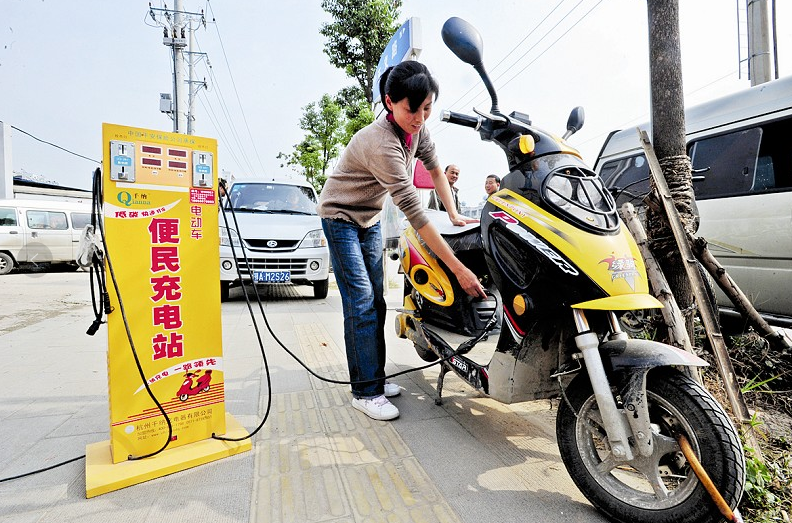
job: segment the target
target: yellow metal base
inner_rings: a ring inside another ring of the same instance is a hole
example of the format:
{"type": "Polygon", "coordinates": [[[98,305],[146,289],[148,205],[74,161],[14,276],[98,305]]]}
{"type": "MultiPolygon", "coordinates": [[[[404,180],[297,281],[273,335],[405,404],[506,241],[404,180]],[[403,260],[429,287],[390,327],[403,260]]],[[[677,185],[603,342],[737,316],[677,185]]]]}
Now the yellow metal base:
{"type": "MultiPolygon", "coordinates": [[[[109,440],[92,444],[86,446],[86,497],[91,498],[96,496],[177,472],[249,450],[253,447],[249,438],[239,442],[222,441],[210,438],[204,440],[164,451],[156,456],[147,459],[113,464],[109,440]]],[[[226,433],[223,437],[236,438],[245,437],[248,433],[230,414],[226,413],[226,433]]]]}

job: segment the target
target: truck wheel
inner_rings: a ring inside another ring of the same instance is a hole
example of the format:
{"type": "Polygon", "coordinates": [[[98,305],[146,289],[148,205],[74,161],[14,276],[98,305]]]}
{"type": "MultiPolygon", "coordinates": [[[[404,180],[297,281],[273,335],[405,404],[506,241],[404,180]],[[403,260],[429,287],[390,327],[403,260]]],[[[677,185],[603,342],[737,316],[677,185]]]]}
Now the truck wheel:
{"type": "Polygon", "coordinates": [[[314,297],[317,299],[322,299],[326,298],[328,294],[329,284],[329,278],[324,280],[315,282],[313,283],[314,297]]]}
{"type": "Polygon", "coordinates": [[[12,271],[14,267],[14,260],[10,255],[0,251],[0,275],[5,275],[12,271]]]}
{"type": "Polygon", "coordinates": [[[230,292],[230,282],[224,281],[220,281],[220,302],[224,302],[228,301],[230,292]]]}

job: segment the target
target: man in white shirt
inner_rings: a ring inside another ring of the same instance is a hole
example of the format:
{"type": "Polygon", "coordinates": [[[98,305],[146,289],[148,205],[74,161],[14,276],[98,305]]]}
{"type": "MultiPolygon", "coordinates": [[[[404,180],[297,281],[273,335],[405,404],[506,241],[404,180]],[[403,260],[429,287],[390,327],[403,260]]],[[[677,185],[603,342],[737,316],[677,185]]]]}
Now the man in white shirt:
{"type": "MultiPolygon", "coordinates": [[[[458,194],[458,189],[455,184],[459,177],[460,170],[455,164],[449,164],[445,169],[444,173],[450,186],[455,207],[457,212],[461,212],[458,194]]],[[[437,195],[435,190],[432,190],[429,201],[428,208],[443,211],[447,211],[441,200],[437,195]]]]}

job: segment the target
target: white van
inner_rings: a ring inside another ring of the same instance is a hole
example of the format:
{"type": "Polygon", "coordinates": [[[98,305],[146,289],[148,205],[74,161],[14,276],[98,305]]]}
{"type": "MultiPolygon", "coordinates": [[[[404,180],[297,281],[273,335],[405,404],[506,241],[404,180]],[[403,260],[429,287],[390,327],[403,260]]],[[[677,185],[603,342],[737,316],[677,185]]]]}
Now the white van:
{"type": "Polygon", "coordinates": [[[317,197],[315,190],[307,181],[246,179],[235,181],[228,190],[228,196],[224,204],[228,227],[221,211],[220,219],[221,301],[227,300],[230,286],[240,285],[242,279],[248,283],[252,280],[255,284],[282,284],[286,283],[311,285],[316,298],[324,298],[328,295],[329,273],[329,250],[316,209],[317,197]],[[237,271],[237,265],[242,276],[241,280],[237,271]],[[236,218],[235,225],[232,207],[236,218]]]}
{"type": "Polygon", "coordinates": [[[82,229],[91,221],[91,207],[89,203],[43,200],[10,199],[12,200],[0,200],[0,275],[7,274],[15,268],[28,264],[41,264],[64,263],[70,264],[77,268],[76,261],[82,229]]]}
{"type": "MultiPolygon", "coordinates": [[[[777,325],[792,326],[792,144],[792,76],[767,83],[686,110],[687,151],[692,161],[694,189],[701,222],[697,235],[707,239],[711,251],[763,316],[777,325]]],[[[618,206],[627,201],[638,206],[649,188],[649,169],[635,127],[611,133],[600,152],[595,168],[616,197],[618,206]]],[[[716,288],[719,303],[726,314],[731,313],[732,303],[716,288]]],[[[649,131],[649,123],[638,126],[649,131]]]]}

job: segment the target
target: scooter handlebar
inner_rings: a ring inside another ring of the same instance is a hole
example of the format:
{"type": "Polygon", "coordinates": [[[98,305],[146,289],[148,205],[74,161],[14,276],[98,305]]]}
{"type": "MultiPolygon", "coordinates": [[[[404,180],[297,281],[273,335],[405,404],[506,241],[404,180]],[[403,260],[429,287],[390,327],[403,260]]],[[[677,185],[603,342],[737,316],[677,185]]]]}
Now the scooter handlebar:
{"type": "Polygon", "coordinates": [[[441,120],[447,122],[458,125],[470,127],[477,131],[481,126],[484,120],[479,116],[472,116],[447,110],[443,110],[441,113],[441,120]]]}

